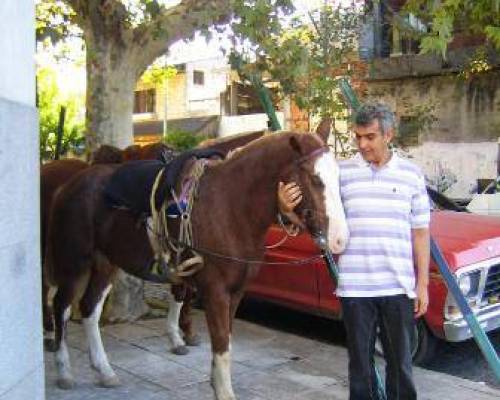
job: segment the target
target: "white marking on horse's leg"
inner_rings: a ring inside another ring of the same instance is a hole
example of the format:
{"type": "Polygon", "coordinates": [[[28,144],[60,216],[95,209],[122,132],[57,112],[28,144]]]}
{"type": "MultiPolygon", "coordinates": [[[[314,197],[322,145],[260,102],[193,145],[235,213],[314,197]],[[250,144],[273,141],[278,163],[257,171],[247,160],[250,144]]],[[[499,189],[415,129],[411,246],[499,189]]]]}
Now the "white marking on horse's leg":
{"type": "Polygon", "coordinates": [[[51,306],[52,308],[53,304],[53,300],[57,292],[57,287],[55,286],[49,286],[49,289],[47,293],[47,305],[51,306]]]}
{"type": "Polygon", "coordinates": [[[325,207],[328,220],[328,244],[330,249],[335,253],[340,253],[344,250],[347,243],[349,234],[344,210],[340,196],[340,191],[339,168],[332,154],[330,153],[325,153],[315,161],[315,172],[320,177],[324,184],[325,207]]]}
{"type": "MultiPolygon", "coordinates": [[[[53,304],[53,300],[57,291],[57,287],[53,286],[49,286],[49,288],[46,295],[46,298],[43,300],[46,301],[46,305],[49,309],[51,312],[51,318],[53,318],[53,314],[52,310],[53,304]]],[[[55,330],[49,331],[48,331],[44,329],[43,336],[44,334],[44,340],[47,341],[54,342],[55,340],[55,330]]]]}
{"type": "Polygon", "coordinates": [[[58,349],[55,354],[55,361],[58,374],[58,387],[65,389],[70,389],[74,383],[74,379],[71,371],[71,367],[70,363],[69,354],[66,342],[66,326],[71,314],[71,306],[68,306],[65,310],[63,314],[63,322],[61,336],[61,341],[58,349]]]}
{"type": "Polygon", "coordinates": [[[232,388],[231,375],[231,346],[229,345],[229,350],[221,354],[213,353],[212,376],[212,384],[214,388],[216,397],[217,400],[236,400],[236,398],[232,388]]]}
{"type": "Polygon", "coordinates": [[[115,373],[110,365],[102,343],[102,340],[99,328],[99,320],[101,315],[104,302],[111,289],[111,285],[109,285],[103,292],[91,315],[87,318],[83,318],[83,326],[88,340],[90,361],[93,368],[97,370],[100,375],[101,383],[104,386],[109,387],[119,385],[119,380],[115,373]]]}
{"type": "Polygon", "coordinates": [[[176,302],[174,297],[171,293],[168,297],[168,311],[166,328],[167,336],[171,344],[172,350],[174,353],[180,352],[179,355],[186,352],[181,350],[175,350],[185,347],[185,343],[182,337],[181,331],[179,327],[179,322],[180,314],[183,302],[176,302]]]}

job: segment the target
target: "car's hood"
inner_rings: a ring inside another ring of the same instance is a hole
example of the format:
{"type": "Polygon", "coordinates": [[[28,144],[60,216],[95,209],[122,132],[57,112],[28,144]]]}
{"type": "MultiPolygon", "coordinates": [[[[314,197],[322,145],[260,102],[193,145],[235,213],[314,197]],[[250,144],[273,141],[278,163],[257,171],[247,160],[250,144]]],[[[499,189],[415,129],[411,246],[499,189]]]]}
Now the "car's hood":
{"type": "Polygon", "coordinates": [[[500,217],[484,216],[475,214],[447,211],[433,211],[431,221],[431,234],[438,244],[452,270],[488,259],[500,256],[500,217]]]}

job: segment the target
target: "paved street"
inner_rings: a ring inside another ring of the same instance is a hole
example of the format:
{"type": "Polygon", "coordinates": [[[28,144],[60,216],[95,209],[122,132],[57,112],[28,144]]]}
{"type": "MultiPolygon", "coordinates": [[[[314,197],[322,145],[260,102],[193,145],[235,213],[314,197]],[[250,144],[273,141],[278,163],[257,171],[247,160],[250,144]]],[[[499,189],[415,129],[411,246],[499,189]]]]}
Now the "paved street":
{"type": "MultiPolygon", "coordinates": [[[[46,352],[46,386],[47,400],[81,400],[114,399],[163,400],[212,399],[213,393],[209,384],[209,372],[211,355],[202,311],[197,310],[193,316],[203,338],[203,344],[184,356],[175,356],[168,351],[164,327],[165,319],[151,319],[125,324],[109,325],[103,328],[103,336],[110,360],[123,385],[113,390],[94,386],[95,376],[89,365],[82,328],[78,323],[71,323],[69,334],[70,351],[77,384],[73,391],[62,391],[55,386],[54,362],[52,354],[46,352]]],[[[347,381],[347,356],[345,347],[308,338],[257,324],[248,320],[236,319],[233,340],[233,386],[240,400],[315,399],[344,400],[348,398],[347,381]]],[[[497,400],[500,396],[500,391],[484,384],[425,369],[415,368],[415,377],[421,399],[486,400],[497,400]]]]}

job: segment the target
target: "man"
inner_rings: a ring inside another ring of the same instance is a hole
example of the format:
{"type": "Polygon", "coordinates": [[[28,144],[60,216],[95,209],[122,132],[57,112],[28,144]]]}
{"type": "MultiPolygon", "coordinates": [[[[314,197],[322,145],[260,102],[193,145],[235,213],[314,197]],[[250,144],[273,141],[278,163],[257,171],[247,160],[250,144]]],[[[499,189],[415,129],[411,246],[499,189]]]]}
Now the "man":
{"type": "MultiPolygon", "coordinates": [[[[430,217],[428,199],[423,176],[418,167],[391,151],[389,145],[394,136],[394,115],[384,104],[363,105],[355,117],[353,128],[359,152],[355,157],[340,163],[340,177],[341,193],[351,238],[339,260],[339,280],[336,292],[341,301],[348,341],[350,400],[378,399],[373,357],[377,328],[379,327],[387,365],[386,374],[386,393],[389,400],[416,400],[416,392],[412,377],[411,343],[413,339],[415,319],[421,317],[427,311],[428,301],[429,233],[428,228],[430,217]]],[[[293,183],[279,185],[278,192],[280,210],[284,213],[291,212],[301,199],[300,189],[293,183]]]]}

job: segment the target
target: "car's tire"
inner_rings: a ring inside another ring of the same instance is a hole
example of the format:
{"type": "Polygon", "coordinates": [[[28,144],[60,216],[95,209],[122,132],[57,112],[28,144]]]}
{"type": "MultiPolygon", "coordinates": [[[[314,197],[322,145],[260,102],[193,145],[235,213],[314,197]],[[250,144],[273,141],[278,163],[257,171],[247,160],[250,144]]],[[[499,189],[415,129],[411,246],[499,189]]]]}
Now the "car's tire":
{"type": "MultiPolygon", "coordinates": [[[[415,325],[414,341],[412,344],[412,358],[415,365],[423,366],[430,362],[434,356],[438,339],[433,335],[427,327],[423,319],[419,319],[415,325]]],[[[375,348],[376,354],[383,357],[383,352],[381,340],[377,337],[375,348]]]]}

